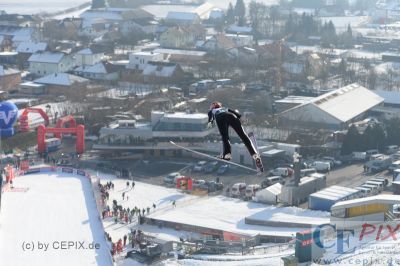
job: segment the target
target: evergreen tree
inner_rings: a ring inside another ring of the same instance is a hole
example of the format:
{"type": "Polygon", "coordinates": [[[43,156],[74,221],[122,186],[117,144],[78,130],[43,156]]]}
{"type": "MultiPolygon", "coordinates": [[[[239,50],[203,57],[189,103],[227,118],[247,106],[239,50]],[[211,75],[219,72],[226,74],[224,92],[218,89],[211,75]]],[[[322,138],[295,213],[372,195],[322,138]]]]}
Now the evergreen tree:
{"type": "Polygon", "coordinates": [[[294,33],[296,26],[294,19],[292,15],[293,14],[290,14],[287,20],[286,20],[284,29],[285,31],[285,35],[290,35],[288,34],[294,33]]]}
{"type": "Polygon", "coordinates": [[[234,8],[231,2],[230,1],[226,14],[226,22],[229,24],[233,24],[235,21],[235,13],[234,8]]]}
{"type": "Polygon", "coordinates": [[[235,16],[237,17],[238,23],[239,26],[243,26],[245,22],[246,8],[243,0],[237,0],[235,6],[234,10],[235,12],[235,16]]]}
{"type": "Polygon", "coordinates": [[[394,118],[388,121],[386,129],[387,133],[387,144],[390,145],[400,145],[400,119],[398,118],[394,118]]]}
{"type": "Polygon", "coordinates": [[[351,125],[349,128],[345,138],[342,145],[341,153],[342,155],[346,155],[350,154],[354,151],[359,151],[362,149],[361,144],[361,140],[360,142],[361,136],[359,132],[355,125],[351,125]]]}
{"type": "Polygon", "coordinates": [[[99,8],[104,8],[106,3],[105,4],[105,0],[92,0],[92,9],[99,8]]]}
{"type": "Polygon", "coordinates": [[[363,137],[362,136],[364,146],[363,149],[364,151],[370,149],[377,149],[381,151],[383,151],[386,143],[386,135],[384,130],[382,126],[380,125],[369,125],[364,132],[363,137]]]}
{"type": "Polygon", "coordinates": [[[386,143],[386,134],[384,129],[382,125],[378,124],[373,127],[373,133],[376,146],[376,147],[380,152],[384,152],[385,147],[386,143]]]}

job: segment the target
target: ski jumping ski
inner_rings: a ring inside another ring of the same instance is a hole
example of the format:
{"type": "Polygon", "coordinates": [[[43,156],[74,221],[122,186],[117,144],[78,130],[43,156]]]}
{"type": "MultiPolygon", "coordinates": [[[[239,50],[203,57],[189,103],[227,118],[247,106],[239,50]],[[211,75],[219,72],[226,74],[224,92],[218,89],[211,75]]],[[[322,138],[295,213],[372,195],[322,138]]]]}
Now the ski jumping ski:
{"type": "Polygon", "coordinates": [[[229,164],[245,169],[254,172],[259,173],[259,171],[257,170],[243,165],[229,161],[215,157],[211,155],[209,155],[205,153],[199,152],[192,149],[181,146],[172,141],[169,142],[173,145],[175,145],[174,146],[192,153],[215,160],[229,164]]]}

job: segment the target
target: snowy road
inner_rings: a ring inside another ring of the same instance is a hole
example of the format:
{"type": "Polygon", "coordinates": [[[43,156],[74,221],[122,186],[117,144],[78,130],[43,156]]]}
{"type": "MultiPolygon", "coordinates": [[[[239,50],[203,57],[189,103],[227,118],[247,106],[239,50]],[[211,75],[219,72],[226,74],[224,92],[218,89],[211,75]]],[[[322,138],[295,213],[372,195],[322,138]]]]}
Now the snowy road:
{"type": "Polygon", "coordinates": [[[108,247],[104,238],[104,233],[97,212],[89,180],[85,177],[61,173],[44,173],[18,177],[14,183],[15,188],[28,188],[28,192],[7,192],[3,194],[0,222],[0,265],[14,266],[25,265],[95,265],[106,266],[111,265],[108,247]],[[98,249],[94,248],[93,243],[97,244],[98,249]]]}

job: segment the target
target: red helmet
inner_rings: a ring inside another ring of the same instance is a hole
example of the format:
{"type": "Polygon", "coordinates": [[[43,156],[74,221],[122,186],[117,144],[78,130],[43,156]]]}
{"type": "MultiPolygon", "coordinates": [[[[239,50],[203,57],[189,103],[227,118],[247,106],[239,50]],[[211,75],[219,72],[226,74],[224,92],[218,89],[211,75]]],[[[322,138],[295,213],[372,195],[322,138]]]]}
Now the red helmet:
{"type": "Polygon", "coordinates": [[[219,102],[213,102],[210,106],[210,110],[217,108],[221,108],[222,106],[223,105],[219,102]]]}

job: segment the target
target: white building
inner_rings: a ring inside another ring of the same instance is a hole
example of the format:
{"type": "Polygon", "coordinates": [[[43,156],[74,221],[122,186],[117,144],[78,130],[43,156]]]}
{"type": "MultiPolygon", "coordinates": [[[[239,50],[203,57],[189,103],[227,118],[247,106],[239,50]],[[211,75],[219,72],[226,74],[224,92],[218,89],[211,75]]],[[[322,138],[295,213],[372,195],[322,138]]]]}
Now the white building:
{"type": "Polygon", "coordinates": [[[112,64],[108,62],[100,62],[93,65],[83,65],[76,68],[75,68],[73,72],[77,75],[81,76],[85,78],[96,80],[117,80],[119,77],[119,66],[112,64]]]}
{"type": "Polygon", "coordinates": [[[31,55],[28,60],[29,64],[29,72],[41,76],[56,73],[66,72],[72,69],[74,66],[73,58],[69,55],[59,52],[42,52],[36,53],[31,55]]]}
{"type": "Polygon", "coordinates": [[[90,48],[85,48],[87,49],[83,49],[77,52],[75,56],[75,61],[77,66],[88,65],[94,65],[100,62],[101,62],[102,59],[104,55],[104,53],[97,53],[93,52],[90,48]]]}
{"type": "Polygon", "coordinates": [[[142,51],[144,52],[137,52],[129,54],[129,63],[127,67],[127,68],[132,69],[140,70],[144,70],[148,62],[153,61],[163,61],[163,54],[159,53],[152,52],[148,52],[142,51]]]}
{"type": "Polygon", "coordinates": [[[239,47],[245,46],[249,47],[252,47],[254,43],[252,35],[248,35],[230,34],[225,34],[225,36],[232,40],[238,48],[239,47]]]}
{"type": "Polygon", "coordinates": [[[338,130],[339,129],[345,129],[349,124],[362,118],[372,108],[382,104],[384,99],[373,92],[357,84],[352,84],[322,95],[311,100],[310,101],[287,110],[279,114],[279,123],[285,127],[312,127],[338,130]]]}
{"type": "Polygon", "coordinates": [[[99,144],[109,146],[128,145],[145,146],[147,142],[157,140],[186,139],[188,140],[203,139],[209,135],[213,131],[207,128],[208,118],[208,114],[196,113],[193,114],[180,112],[171,113],[167,113],[159,111],[151,111],[151,122],[138,122],[134,120],[120,120],[108,127],[103,127],[100,132],[99,144]]]}

